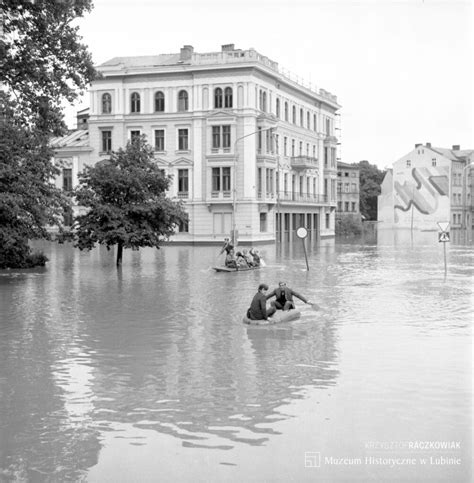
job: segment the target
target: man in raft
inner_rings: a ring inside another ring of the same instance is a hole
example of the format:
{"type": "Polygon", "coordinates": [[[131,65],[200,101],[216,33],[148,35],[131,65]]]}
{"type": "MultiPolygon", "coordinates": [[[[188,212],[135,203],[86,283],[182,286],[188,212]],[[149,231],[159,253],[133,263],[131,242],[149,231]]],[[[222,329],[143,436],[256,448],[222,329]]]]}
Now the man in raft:
{"type": "Polygon", "coordinates": [[[252,320],[266,320],[270,317],[276,312],[276,308],[274,307],[267,309],[266,304],[267,297],[266,293],[268,289],[268,285],[263,283],[258,286],[258,291],[253,298],[251,305],[247,312],[247,317],[252,320]]]}
{"type": "Polygon", "coordinates": [[[266,299],[276,297],[276,300],[271,302],[271,306],[276,310],[280,310],[287,311],[296,307],[293,300],[293,296],[298,298],[307,304],[312,305],[305,297],[294,291],[290,288],[286,286],[286,282],[280,281],[278,287],[271,292],[266,295],[266,299]]]}

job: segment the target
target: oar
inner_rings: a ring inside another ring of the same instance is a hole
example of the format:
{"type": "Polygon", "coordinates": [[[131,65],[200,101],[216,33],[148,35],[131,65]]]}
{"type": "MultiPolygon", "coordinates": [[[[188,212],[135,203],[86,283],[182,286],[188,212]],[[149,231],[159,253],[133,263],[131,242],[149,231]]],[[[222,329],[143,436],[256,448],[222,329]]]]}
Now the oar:
{"type": "Polygon", "coordinates": [[[318,304],[310,302],[306,302],[307,306],[308,304],[312,309],[312,310],[316,311],[320,310],[320,308],[318,304]]]}
{"type": "Polygon", "coordinates": [[[261,267],[265,267],[266,265],[265,260],[264,262],[263,258],[260,258],[260,265],[261,267]]]}

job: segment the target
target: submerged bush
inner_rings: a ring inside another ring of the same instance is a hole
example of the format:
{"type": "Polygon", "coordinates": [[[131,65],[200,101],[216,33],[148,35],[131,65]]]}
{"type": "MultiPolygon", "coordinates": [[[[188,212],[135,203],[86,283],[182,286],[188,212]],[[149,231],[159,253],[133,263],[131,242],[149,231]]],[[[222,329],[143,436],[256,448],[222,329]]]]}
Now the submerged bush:
{"type": "Polygon", "coordinates": [[[361,221],[357,219],[346,217],[336,219],[335,232],[336,236],[360,235],[362,232],[362,225],[361,221]]]}

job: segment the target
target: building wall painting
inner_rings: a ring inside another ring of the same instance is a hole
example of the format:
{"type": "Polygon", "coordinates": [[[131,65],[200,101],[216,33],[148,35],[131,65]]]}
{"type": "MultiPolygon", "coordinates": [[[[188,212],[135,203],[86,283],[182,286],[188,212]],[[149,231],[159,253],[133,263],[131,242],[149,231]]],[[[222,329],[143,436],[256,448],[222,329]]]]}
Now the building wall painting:
{"type": "Polygon", "coordinates": [[[449,220],[449,166],[440,166],[438,167],[418,167],[406,172],[398,173],[394,181],[394,221],[395,225],[404,226],[410,226],[412,219],[417,226],[430,225],[436,226],[437,221],[444,220],[449,220]]]}

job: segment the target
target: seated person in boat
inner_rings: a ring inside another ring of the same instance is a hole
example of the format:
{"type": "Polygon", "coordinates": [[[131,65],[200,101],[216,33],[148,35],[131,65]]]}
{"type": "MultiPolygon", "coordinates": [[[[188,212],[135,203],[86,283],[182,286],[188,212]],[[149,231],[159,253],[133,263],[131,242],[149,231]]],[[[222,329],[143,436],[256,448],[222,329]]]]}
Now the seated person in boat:
{"type": "Polygon", "coordinates": [[[225,260],[225,266],[229,268],[233,268],[237,269],[238,267],[236,258],[233,249],[231,249],[227,254],[225,260]]]}
{"type": "Polygon", "coordinates": [[[235,253],[236,257],[237,268],[249,268],[249,266],[246,260],[243,256],[242,252],[239,251],[235,253]]]}
{"type": "Polygon", "coordinates": [[[308,304],[312,304],[305,297],[292,290],[292,289],[286,286],[286,282],[279,282],[279,286],[265,296],[268,299],[276,296],[276,300],[271,302],[272,307],[276,309],[283,310],[285,311],[296,308],[292,297],[296,297],[308,304]]]}
{"type": "Polygon", "coordinates": [[[253,298],[251,305],[247,312],[247,317],[252,320],[266,320],[273,315],[277,310],[273,307],[266,309],[267,301],[266,303],[267,298],[266,293],[268,289],[268,285],[263,283],[258,286],[258,291],[253,298]]]}
{"type": "Polygon", "coordinates": [[[255,265],[253,257],[251,256],[247,250],[248,249],[243,249],[242,251],[242,255],[246,262],[249,267],[254,267],[255,265]]]}
{"type": "Polygon", "coordinates": [[[260,258],[259,251],[252,248],[249,251],[250,255],[254,258],[253,259],[254,266],[260,266],[260,258]]]}

